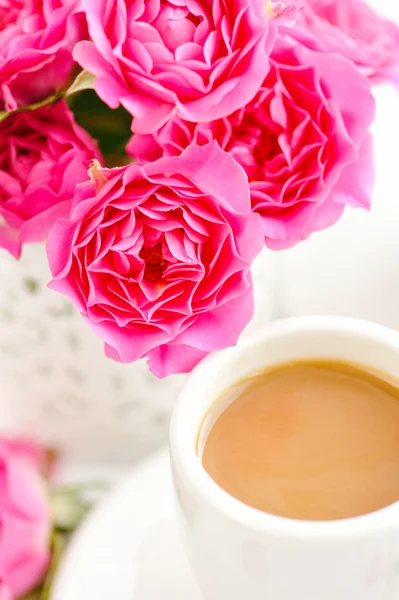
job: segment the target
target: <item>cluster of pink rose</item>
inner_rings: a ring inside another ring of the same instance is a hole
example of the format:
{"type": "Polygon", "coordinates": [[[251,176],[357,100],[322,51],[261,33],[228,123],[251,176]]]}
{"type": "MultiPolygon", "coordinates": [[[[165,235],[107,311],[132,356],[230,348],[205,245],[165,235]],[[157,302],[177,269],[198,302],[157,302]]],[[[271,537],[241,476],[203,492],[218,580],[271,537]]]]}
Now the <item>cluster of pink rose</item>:
{"type": "Polygon", "coordinates": [[[208,352],[234,345],[253,313],[252,262],[265,245],[273,249],[286,248],[337,222],[346,206],[369,208],[373,181],[373,160],[370,128],[376,112],[371,87],[377,80],[399,84],[399,28],[375,14],[363,0],[288,0],[285,4],[268,0],[1,0],[0,5],[0,157],[0,245],[19,258],[24,242],[47,240],[48,257],[53,277],[51,287],[71,298],[90,327],[104,340],[107,356],[125,363],[146,357],[156,376],[189,371],[208,352]],[[64,99],[32,111],[26,107],[66,88],[77,65],[94,76],[94,90],[111,110],[121,105],[132,115],[133,136],[125,151],[134,159],[127,166],[106,169],[94,140],[76,122],[64,99]]]}

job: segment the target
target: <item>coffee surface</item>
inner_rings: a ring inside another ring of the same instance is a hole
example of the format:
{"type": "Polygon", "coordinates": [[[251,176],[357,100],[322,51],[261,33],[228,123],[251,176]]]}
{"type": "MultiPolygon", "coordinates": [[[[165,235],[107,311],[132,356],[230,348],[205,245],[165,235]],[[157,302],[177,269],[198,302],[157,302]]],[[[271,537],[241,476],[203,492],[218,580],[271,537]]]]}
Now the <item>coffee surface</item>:
{"type": "Polygon", "coordinates": [[[246,504],[274,515],[305,520],[334,520],[362,515],[392,504],[399,499],[399,391],[397,387],[355,366],[333,361],[305,361],[282,365],[239,384],[229,392],[209,414],[203,428],[207,432],[202,451],[203,466],[212,478],[226,491],[246,504]],[[220,415],[221,406],[226,407],[220,415]]]}

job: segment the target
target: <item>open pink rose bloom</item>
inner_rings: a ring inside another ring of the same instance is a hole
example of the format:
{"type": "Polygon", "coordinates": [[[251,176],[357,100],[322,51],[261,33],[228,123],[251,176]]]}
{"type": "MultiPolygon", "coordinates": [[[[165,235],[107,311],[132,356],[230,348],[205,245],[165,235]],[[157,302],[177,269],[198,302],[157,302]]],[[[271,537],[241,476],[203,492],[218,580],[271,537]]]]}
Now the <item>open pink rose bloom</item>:
{"type": "Polygon", "coordinates": [[[154,131],[176,113],[189,121],[206,121],[225,116],[244,105],[253,98],[269,69],[268,57],[275,41],[280,12],[270,11],[271,21],[268,21],[266,8],[269,3],[264,0],[215,0],[175,1],[145,0],[81,0],[86,13],[92,41],[78,44],[73,55],[86,70],[96,75],[96,92],[113,109],[121,103],[134,116],[133,131],[144,133],[154,131]]]}
{"type": "Polygon", "coordinates": [[[21,597],[35,588],[42,580],[50,559],[50,547],[51,517],[45,484],[41,474],[44,455],[39,447],[30,443],[20,443],[2,439],[0,443],[0,520],[1,524],[0,535],[0,600],[9,600],[21,597]]]}
{"type": "Polygon", "coordinates": [[[140,161],[154,160],[160,157],[177,155],[190,144],[205,144],[214,139],[243,167],[248,175],[253,210],[261,214],[267,246],[275,249],[287,247],[309,236],[312,232],[332,225],[342,214],[346,206],[369,208],[373,179],[373,157],[369,127],[374,118],[374,101],[367,81],[352,64],[336,55],[329,55],[309,50],[288,40],[278,42],[271,56],[271,69],[253,101],[228,117],[207,123],[194,124],[175,117],[153,135],[134,135],[127,149],[132,157],[140,161]]]}
{"type": "Polygon", "coordinates": [[[204,147],[191,147],[177,158],[166,158],[141,166],[133,164],[119,169],[107,170],[92,169],[93,182],[78,186],[70,219],[59,219],[49,235],[48,256],[53,277],[51,288],[72,298],[88,324],[105,342],[107,355],[125,363],[148,356],[150,369],[161,378],[169,373],[190,371],[206,353],[235,344],[239,335],[253,315],[253,292],[250,266],[264,244],[260,217],[251,211],[249,191],[244,171],[229,155],[221,151],[216,142],[204,147]]]}

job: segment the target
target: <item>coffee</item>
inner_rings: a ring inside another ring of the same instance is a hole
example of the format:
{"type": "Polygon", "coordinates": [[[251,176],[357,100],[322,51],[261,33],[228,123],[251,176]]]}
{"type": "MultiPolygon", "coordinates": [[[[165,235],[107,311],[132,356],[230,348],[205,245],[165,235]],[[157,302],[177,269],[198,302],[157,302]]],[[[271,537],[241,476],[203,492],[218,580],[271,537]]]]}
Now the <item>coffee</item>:
{"type": "Polygon", "coordinates": [[[392,383],[362,368],[337,361],[323,361],[309,360],[280,365],[240,383],[229,391],[215,406],[206,419],[200,435],[199,451],[204,468],[220,487],[246,504],[274,515],[305,520],[333,520],[359,516],[392,504],[399,499],[399,389],[392,383]]]}

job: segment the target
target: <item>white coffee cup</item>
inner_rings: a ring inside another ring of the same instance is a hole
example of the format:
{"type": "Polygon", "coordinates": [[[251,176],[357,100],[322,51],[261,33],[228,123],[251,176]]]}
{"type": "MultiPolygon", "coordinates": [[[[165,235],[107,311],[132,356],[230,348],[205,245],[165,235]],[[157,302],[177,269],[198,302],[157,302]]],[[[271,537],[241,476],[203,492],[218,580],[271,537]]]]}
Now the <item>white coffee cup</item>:
{"type": "Polygon", "coordinates": [[[299,521],[269,515],[243,504],[221,489],[205,471],[197,454],[198,435],[207,412],[224,391],[237,381],[272,365],[300,358],[324,358],[339,359],[370,367],[399,379],[399,333],[372,323],[340,317],[305,317],[277,322],[241,341],[237,347],[211,355],[200,364],[189,377],[176,406],[171,426],[171,455],[173,476],[186,548],[198,580],[206,598],[210,600],[399,600],[399,502],[378,511],[360,517],[328,522],[299,521]]]}

